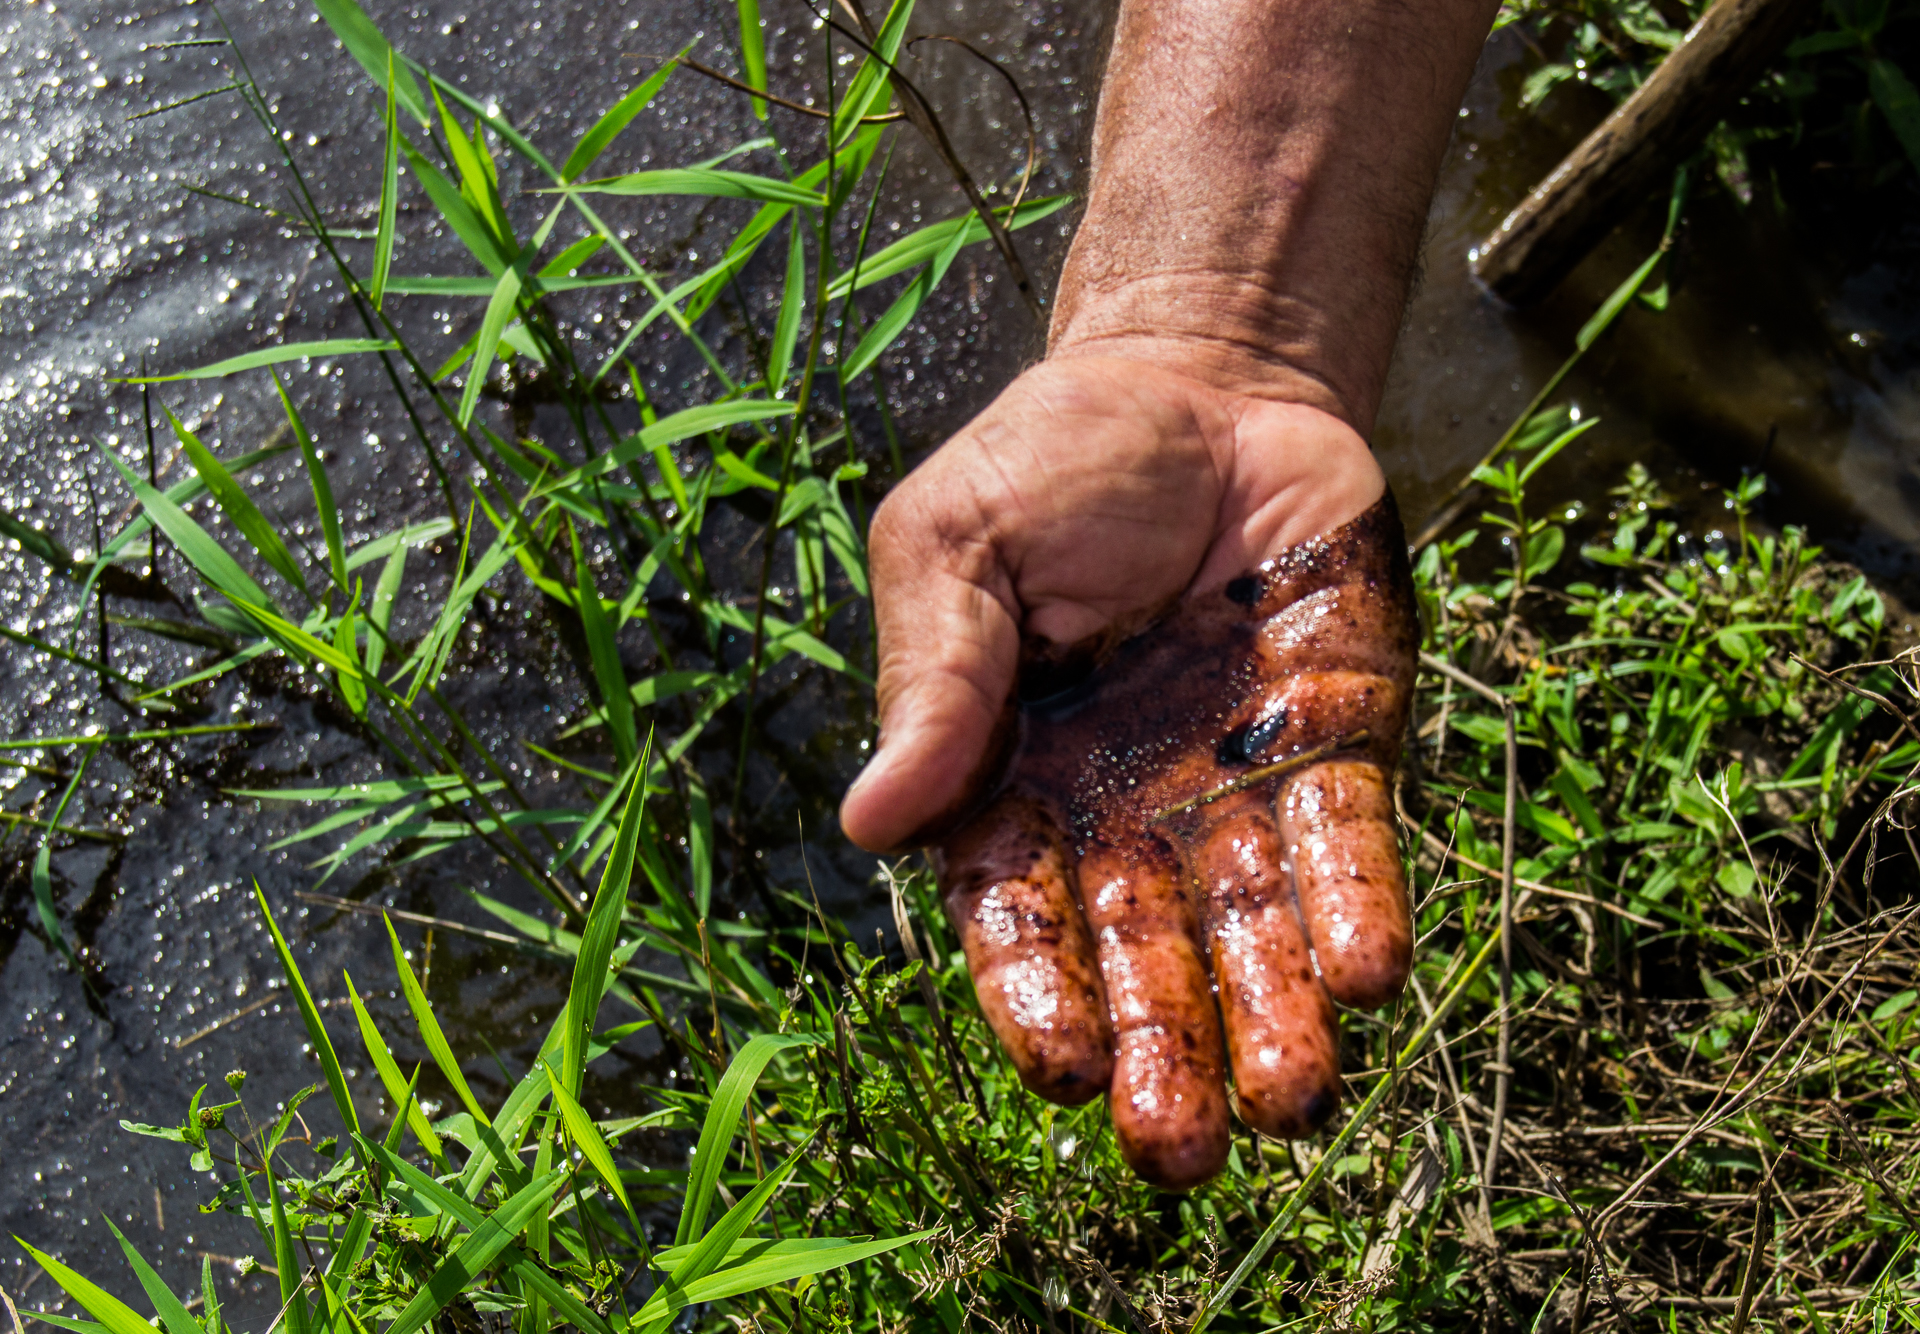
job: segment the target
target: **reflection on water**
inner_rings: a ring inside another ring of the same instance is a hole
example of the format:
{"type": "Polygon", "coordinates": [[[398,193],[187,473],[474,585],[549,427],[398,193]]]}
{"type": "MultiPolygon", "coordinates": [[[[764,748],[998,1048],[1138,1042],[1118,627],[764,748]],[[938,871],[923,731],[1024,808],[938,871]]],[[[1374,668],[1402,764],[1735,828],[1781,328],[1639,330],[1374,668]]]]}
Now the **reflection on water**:
{"type": "MultiPolygon", "coordinates": [[[[124,843],[79,843],[54,858],[62,911],[110,989],[96,1006],[28,934],[22,842],[11,843],[0,930],[0,988],[11,1014],[0,1059],[0,1223],[95,1274],[121,1274],[96,1209],[137,1226],[170,1279],[186,1281],[203,1251],[242,1256],[256,1243],[230,1220],[203,1217],[182,1157],[117,1131],[118,1117],[163,1121],[201,1084],[238,1065],[268,1102],[318,1077],[283,1010],[246,896],[256,875],[289,922],[310,979],[352,969],[365,990],[389,975],[375,923],[296,902],[316,878],[304,846],[267,849],[313,814],[226,799],[222,788],[363,781],[380,771],[375,753],[290,678],[230,679],[209,701],[216,717],[274,720],[277,730],[196,741],[135,765],[104,754],[89,773],[88,819],[129,834],[124,843]]],[[[92,441],[147,458],[138,395],[106,381],[139,365],[191,366],[265,343],[357,334],[316,247],[281,217],[286,187],[253,123],[229,95],[135,122],[134,113],[219,86],[218,50],[154,48],[216,31],[210,7],[153,0],[11,5],[0,27],[0,505],[89,550],[129,513],[92,441]]],[[[1602,423],[1546,486],[1586,494],[1635,457],[1710,504],[1726,478],[1762,466],[1776,478],[1771,517],[1803,522],[1884,577],[1908,582],[1916,572],[1915,228],[1911,182],[1890,186],[1908,205],[1864,222],[1801,180],[1785,188],[1807,211],[1789,220],[1707,199],[1683,234],[1670,309],[1630,311],[1566,387],[1602,423]]],[[[1646,219],[1609,241],[1541,310],[1505,313],[1466,280],[1464,253],[1601,112],[1568,90],[1541,120],[1518,124],[1507,114],[1527,57],[1511,38],[1494,43],[1470,96],[1434,209],[1425,265],[1382,413],[1377,445],[1416,525],[1560,361],[1580,322],[1651,244],[1646,219]]],[[[717,64],[736,9],[720,0],[420,0],[366,6],[404,48],[500,107],[542,145],[567,144],[632,83],[642,53],[673,49],[699,34],[717,64]]],[[[374,90],[302,3],[268,0],[226,14],[337,226],[371,226],[379,152],[374,90]]],[[[917,452],[938,443],[1039,350],[1038,333],[988,250],[970,250],[887,368],[903,438],[917,452]]],[[[1042,138],[1037,193],[1078,189],[1102,16],[1062,3],[923,3],[919,30],[961,32],[1008,66],[1032,99],[1042,138]]],[[[293,377],[342,499],[349,542],[440,511],[437,492],[373,366],[344,360],[293,377]]],[[[763,776],[771,874],[799,884],[795,821],[814,839],[809,864],[830,904],[858,911],[869,862],[832,838],[831,807],[862,724],[857,700],[808,687],[776,699],[768,726],[796,767],[763,776]]],[[[561,995],[552,967],[442,932],[431,944],[433,996],[478,1080],[497,1077],[481,1040],[508,1058],[551,1019],[561,995]]],[[[537,609],[505,598],[467,660],[458,701],[531,786],[558,779],[508,742],[550,732],[585,699],[570,667],[509,627],[537,609]]],[[[1018,120],[1002,89],[953,46],[922,47],[921,78],[978,177],[1009,178],[1023,155],[1018,120]]],[[[739,98],[680,76],[607,160],[620,169],[697,160],[758,133],[739,98]]],[[[468,920],[461,887],[510,894],[483,859],[451,856],[399,869],[362,856],[325,888],[349,897],[468,920]]],[[[128,723],[71,673],[9,648],[0,717],[12,737],[128,723]]],[[[220,454],[271,441],[280,420],[259,377],[168,387],[161,399],[220,454]]],[[[630,242],[667,276],[725,241],[685,202],[632,203],[630,242]]],[[[881,235],[958,210],[958,195],[922,149],[904,138],[879,210],[881,235]]],[[[70,633],[70,592],[18,552],[0,554],[0,608],[15,631],[70,633]]],[[[279,455],[244,479],[266,509],[317,543],[298,459],[279,455]]],[[[464,274],[461,251],[416,202],[403,211],[400,271],[464,274]]],[[[767,5],[775,77],[798,87],[818,40],[800,6],[767,5]]],[[[114,629],[115,664],[159,680],[200,659],[181,644],[114,629]]],[[[478,307],[416,297],[404,316],[432,349],[457,347],[477,323],[478,307]]],[[[1071,225],[1065,213],[1019,237],[1032,272],[1049,287],[1071,225]]],[[[607,343],[628,313],[617,297],[579,295],[568,309],[607,343]]],[[[452,570],[451,546],[409,566],[417,605],[433,601],[452,570]]],[[[599,1094],[659,1073],[643,1040],[599,1094]]],[[[32,1306],[53,1295],[9,1257],[0,1282],[32,1306]]],[[[660,344],[662,382],[698,395],[697,370],[660,344]]],[[[744,519],[713,536],[737,558],[752,532],[744,519]]],[[[184,467],[163,442],[152,465],[164,482],[184,467]]],[[[181,608],[126,600],[127,614],[179,617],[181,608]]]]}

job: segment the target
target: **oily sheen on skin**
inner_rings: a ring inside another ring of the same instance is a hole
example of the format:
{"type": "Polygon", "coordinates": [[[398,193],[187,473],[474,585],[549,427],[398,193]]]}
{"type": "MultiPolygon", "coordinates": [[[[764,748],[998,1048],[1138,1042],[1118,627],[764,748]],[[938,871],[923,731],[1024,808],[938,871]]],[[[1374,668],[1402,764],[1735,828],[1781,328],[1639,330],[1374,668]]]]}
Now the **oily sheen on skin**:
{"type": "Polygon", "coordinates": [[[1300,1138],[1320,1125],[1339,1103],[1337,1004],[1371,1009],[1399,994],[1411,962],[1411,929],[1388,788],[1408,714],[1418,631],[1401,525],[1389,495],[1357,518],[1210,591],[1189,596],[1168,617],[1089,664],[1038,647],[1024,676],[1017,749],[1004,779],[984,808],[935,851],[946,908],[960,935],[983,1011],[1032,1092],[1075,1106],[1107,1093],[1122,1153],[1140,1176],[1170,1189],[1192,1187],[1220,1170],[1229,1148],[1229,1082],[1237,1115],[1264,1135],[1300,1138]]]}

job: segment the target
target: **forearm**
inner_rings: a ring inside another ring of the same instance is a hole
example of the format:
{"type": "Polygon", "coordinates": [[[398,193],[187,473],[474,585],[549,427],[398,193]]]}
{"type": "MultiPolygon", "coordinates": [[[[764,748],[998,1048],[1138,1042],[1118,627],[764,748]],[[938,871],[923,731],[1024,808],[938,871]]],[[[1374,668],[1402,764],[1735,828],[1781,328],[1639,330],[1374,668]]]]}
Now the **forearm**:
{"type": "Polygon", "coordinates": [[[1431,191],[1459,102],[1497,5],[1490,0],[1123,0],[1093,136],[1093,190],[1063,274],[1052,321],[1051,355],[1134,353],[1182,367],[1220,388],[1321,406],[1364,434],[1370,431],[1414,267],[1431,191]]]}

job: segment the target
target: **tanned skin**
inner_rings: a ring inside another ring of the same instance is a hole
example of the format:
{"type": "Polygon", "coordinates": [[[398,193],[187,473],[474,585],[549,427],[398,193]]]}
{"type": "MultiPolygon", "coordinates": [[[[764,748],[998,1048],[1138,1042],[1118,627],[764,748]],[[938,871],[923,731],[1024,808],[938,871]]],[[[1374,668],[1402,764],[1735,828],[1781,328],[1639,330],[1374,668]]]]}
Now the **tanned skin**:
{"type": "MultiPolygon", "coordinates": [[[[989,1015],[1015,994],[1025,1008],[997,1027],[1014,1055],[1042,1046],[1055,1064],[1021,1072],[1038,1091],[1070,1101],[1109,1091],[1130,1161],[1147,1177],[1176,1188],[1206,1179],[1224,1151],[1223,1081],[1233,1078],[1240,1116],[1272,1133],[1304,1134],[1333,1107],[1311,1089],[1261,1103],[1256,1062],[1306,1061],[1329,1088],[1328,1052],[1338,1052],[1333,1003],[1380,1004],[1405,980],[1403,949],[1360,986],[1341,981],[1341,941],[1398,942],[1407,930],[1385,793],[1400,738],[1379,736],[1222,802],[1201,827],[1143,829],[1153,811],[1122,818],[1065,787],[1020,792],[1019,736],[1067,736],[1014,702],[1021,662],[1090,656],[1103,664],[1085,704],[1095,721],[1138,693],[1137,665],[1211,626],[1240,625],[1247,647],[1234,698],[1209,714],[1238,727],[1293,688],[1296,754],[1341,740],[1321,678],[1349,662],[1381,683],[1362,711],[1375,732],[1403,717],[1413,649],[1399,575],[1405,544],[1368,444],[1438,167],[1496,3],[1485,0],[1122,0],[1095,126],[1091,196],[1056,292],[1048,355],[897,487],[875,514],[870,545],[879,640],[880,747],[841,807],[848,837],[878,852],[932,844],[962,937],[988,942],[970,960],[989,1015]],[[1318,607],[1316,596],[1352,611],[1310,650],[1263,651],[1318,607]],[[1286,1042],[1237,1033],[1235,1012],[1285,1011],[1286,1042]],[[1238,622],[1222,598],[1250,577],[1260,592],[1238,622]],[[1297,575],[1335,553],[1355,573],[1297,575]],[[1294,1000],[1260,988],[1287,967],[1294,1000]],[[1009,860],[1026,850],[1048,869],[1026,876],[1009,860]]],[[[1226,744],[1199,725],[1182,748],[1142,755],[1136,778],[1170,794],[1213,781],[1226,744]]]]}

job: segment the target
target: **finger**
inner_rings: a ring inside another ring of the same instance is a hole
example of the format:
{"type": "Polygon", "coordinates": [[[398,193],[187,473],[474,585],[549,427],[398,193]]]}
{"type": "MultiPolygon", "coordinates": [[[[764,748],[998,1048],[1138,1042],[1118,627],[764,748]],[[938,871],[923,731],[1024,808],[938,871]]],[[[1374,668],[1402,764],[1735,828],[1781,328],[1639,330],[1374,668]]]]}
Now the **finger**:
{"type": "Polygon", "coordinates": [[[1301,914],[1327,990],[1342,1005],[1368,1010],[1391,1002],[1404,987],[1412,961],[1412,928],[1386,776],[1378,766],[1368,761],[1331,761],[1307,768],[1289,784],[1278,805],[1282,844],[1291,863],[1301,914]]]}
{"type": "Polygon", "coordinates": [[[1303,1138],[1329,1118],[1339,1102],[1337,1018],[1331,1001],[1315,972],[1274,823],[1261,799],[1245,794],[1218,803],[1194,850],[1194,869],[1204,898],[1203,917],[1235,1087],[1236,1109],[1243,1120],[1259,1132],[1279,1138],[1303,1138]]]}
{"type": "Polygon", "coordinates": [[[1092,940],[1074,890],[1059,823],[1047,807],[1028,796],[1004,794],[938,850],[934,859],[948,914],[960,937],[981,1008],[1028,1090],[1054,1103],[1078,1106],[1108,1091],[1113,1063],[1109,1013],[1092,940]]]}
{"type": "Polygon", "coordinates": [[[845,796],[841,810],[842,829],[854,843],[874,851],[892,851],[937,839],[958,819],[998,770],[1013,729],[1012,690],[1019,654],[1019,626],[1012,591],[987,545],[945,540],[957,521],[941,511],[940,487],[904,485],[877,511],[871,533],[873,586],[880,653],[877,690],[880,727],[878,751],[845,796]]]}
{"type": "Polygon", "coordinates": [[[1225,1163],[1230,1145],[1224,1058],[1219,1021],[1198,941],[1198,926],[1186,879],[1170,846],[1152,835],[1122,848],[1096,842],[1083,853],[1077,868],[1087,921],[1095,939],[1113,1023],[1114,1059],[1110,1106],[1115,1134],[1126,1161],[1141,1178],[1169,1190],[1185,1190],[1212,1178],[1225,1163]]]}

